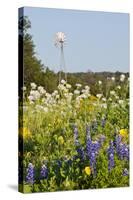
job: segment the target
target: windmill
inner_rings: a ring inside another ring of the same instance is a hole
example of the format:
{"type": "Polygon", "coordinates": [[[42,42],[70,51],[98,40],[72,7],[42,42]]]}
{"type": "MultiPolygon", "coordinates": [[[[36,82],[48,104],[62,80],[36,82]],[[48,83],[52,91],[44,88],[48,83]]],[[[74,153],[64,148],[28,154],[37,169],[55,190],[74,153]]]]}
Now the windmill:
{"type": "Polygon", "coordinates": [[[65,74],[65,79],[67,82],[67,73],[65,64],[64,51],[64,46],[66,41],[66,37],[64,33],[62,32],[57,32],[55,36],[55,43],[54,43],[56,47],[60,49],[60,65],[59,78],[59,82],[60,84],[62,78],[61,75],[62,70],[65,74]]]}

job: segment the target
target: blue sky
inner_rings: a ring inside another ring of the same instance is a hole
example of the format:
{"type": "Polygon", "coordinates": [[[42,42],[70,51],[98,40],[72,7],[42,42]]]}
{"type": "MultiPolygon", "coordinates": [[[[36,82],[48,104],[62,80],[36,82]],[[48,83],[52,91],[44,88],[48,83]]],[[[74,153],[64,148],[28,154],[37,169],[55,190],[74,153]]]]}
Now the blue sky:
{"type": "Polygon", "coordinates": [[[54,45],[54,39],[55,33],[60,31],[66,33],[67,43],[64,50],[65,55],[65,59],[67,71],[72,72],[85,72],[89,70],[94,71],[118,71],[125,72],[129,71],[129,15],[124,13],[117,13],[99,12],[85,11],[69,10],[57,9],[39,8],[25,7],[24,11],[24,15],[28,16],[31,22],[32,27],[30,32],[33,36],[34,44],[35,42],[36,48],[37,56],[41,59],[43,63],[51,69],[55,71],[59,71],[59,50],[54,45]]]}

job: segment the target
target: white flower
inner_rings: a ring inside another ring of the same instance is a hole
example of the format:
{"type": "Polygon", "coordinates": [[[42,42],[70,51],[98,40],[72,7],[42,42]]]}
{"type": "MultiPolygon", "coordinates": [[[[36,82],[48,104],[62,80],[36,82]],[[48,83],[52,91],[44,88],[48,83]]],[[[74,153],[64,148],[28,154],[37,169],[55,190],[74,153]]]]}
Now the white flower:
{"type": "Polygon", "coordinates": [[[68,93],[68,89],[64,88],[63,92],[66,93],[68,93]]]}
{"type": "Polygon", "coordinates": [[[56,89],[52,94],[53,97],[57,95],[58,93],[58,91],[56,89]]]}
{"type": "Polygon", "coordinates": [[[81,95],[80,96],[80,97],[85,99],[86,97],[87,99],[87,95],[83,94],[81,95]]]}
{"type": "Polygon", "coordinates": [[[96,95],[98,99],[99,97],[99,100],[102,96],[102,94],[97,94],[98,95],[96,95]]]}
{"type": "Polygon", "coordinates": [[[121,106],[124,102],[124,100],[119,100],[120,101],[118,101],[120,105],[121,103],[121,106]]]}
{"type": "Polygon", "coordinates": [[[61,85],[62,83],[63,85],[67,82],[66,81],[62,79],[61,81],[61,85]]]}
{"type": "Polygon", "coordinates": [[[105,108],[106,110],[107,108],[107,104],[105,103],[100,105],[102,106],[101,107],[105,108]]]}
{"type": "Polygon", "coordinates": [[[51,98],[51,94],[47,93],[44,95],[48,98],[51,98]]]}
{"type": "Polygon", "coordinates": [[[87,84],[85,87],[85,90],[90,90],[90,88],[87,84]]]}
{"type": "Polygon", "coordinates": [[[40,94],[39,91],[35,90],[31,90],[30,92],[30,96],[32,96],[33,100],[36,100],[40,98],[40,94]]]}
{"type": "Polygon", "coordinates": [[[114,97],[117,99],[119,99],[119,96],[117,95],[114,97]]]}
{"type": "Polygon", "coordinates": [[[106,102],[106,97],[105,99],[103,96],[102,101],[106,102]]]}
{"type": "Polygon", "coordinates": [[[55,98],[58,99],[61,97],[58,95],[57,94],[55,98]]]}
{"type": "Polygon", "coordinates": [[[78,88],[82,87],[82,85],[78,83],[76,83],[76,87],[78,88]]]}
{"type": "Polygon", "coordinates": [[[23,86],[22,90],[25,91],[26,91],[26,86],[23,86]]]}
{"type": "Polygon", "coordinates": [[[98,83],[100,86],[102,83],[102,81],[99,80],[98,83]]]}
{"type": "Polygon", "coordinates": [[[70,84],[66,84],[66,88],[69,89],[71,88],[71,85],[70,84]]]}
{"type": "Polygon", "coordinates": [[[43,108],[44,112],[48,112],[48,109],[49,108],[45,107],[43,108]]]}
{"type": "Polygon", "coordinates": [[[73,93],[69,93],[69,96],[73,96],[73,93]]]}
{"type": "Polygon", "coordinates": [[[125,76],[126,75],[122,74],[120,76],[120,81],[123,82],[124,82],[125,78],[125,76]]]}
{"type": "Polygon", "coordinates": [[[34,83],[32,83],[30,84],[32,89],[36,89],[37,85],[34,83]]]}
{"type": "Polygon", "coordinates": [[[64,86],[65,85],[59,84],[58,87],[59,90],[63,91],[63,90],[67,88],[64,86]]]}
{"type": "Polygon", "coordinates": [[[87,91],[84,89],[83,88],[81,92],[84,93],[87,91]]]}
{"type": "Polygon", "coordinates": [[[120,84],[119,86],[118,84],[117,89],[119,89],[120,91],[121,87],[120,84]]]}
{"type": "Polygon", "coordinates": [[[40,87],[39,85],[38,90],[41,94],[45,94],[46,93],[46,89],[45,91],[44,89],[41,85],[40,87]]]}
{"type": "Polygon", "coordinates": [[[111,77],[111,80],[114,81],[115,81],[115,77],[111,77]]]}
{"type": "Polygon", "coordinates": [[[115,91],[113,90],[111,91],[110,92],[111,95],[115,95],[115,91]]]}
{"type": "Polygon", "coordinates": [[[29,101],[33,101],[34,99],[34,97],[30,95],[31,96],[28,96],[29,101]]]}
{"type": "Polygon", "coordinates": [[[78,90],[74,90],[74,94],[78,95],[79,93],[80,95],[80,91],[78,90]]]}

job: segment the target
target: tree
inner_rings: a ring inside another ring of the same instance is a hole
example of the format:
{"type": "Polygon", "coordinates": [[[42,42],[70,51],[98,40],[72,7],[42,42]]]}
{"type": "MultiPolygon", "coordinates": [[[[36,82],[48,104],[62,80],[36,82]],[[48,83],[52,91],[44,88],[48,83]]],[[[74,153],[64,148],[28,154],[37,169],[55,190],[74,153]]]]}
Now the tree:
{"type": "Polygon", "coordinates": [[[28,18],[28,17],[24,16],[26,17],[21,16],[19,20],[19,50],[20,54],[19,55],[19,66],[21,74],[19,75],[21,76],[20,78],[21,80],[23,76],[23,85],[30,86],[28,85],[32,82],[34,82],[38,84],[40,83],[40,81],[42,74],[43,65],[39,59],[37,58],[35,50],[35,45],[32,38],[32,35],[28,34],[30,33],[28,32],[31,27],[31,23],[28,18]]]}

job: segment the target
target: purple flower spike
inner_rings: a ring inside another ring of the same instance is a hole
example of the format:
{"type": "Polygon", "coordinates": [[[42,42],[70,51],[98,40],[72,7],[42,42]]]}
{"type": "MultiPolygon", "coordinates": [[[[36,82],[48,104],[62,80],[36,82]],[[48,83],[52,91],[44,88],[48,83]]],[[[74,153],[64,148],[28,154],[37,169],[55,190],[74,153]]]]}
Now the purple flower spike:
{"type": "Polygon", "coordinates": [[[123,171],[123,176],[128,176],[129,174],[129,172],[127,168],[126,167],[123,171]]]}
{"type": "Polygon", "coordinates": [[[41,173],[41,178],[43,179],[47,179],[48,175],[48,169],[46,165],[42,165],[40,175],[41,173]]]}
{"type": "Polygon", "coordinates": [[[26,182],[30,184],[33,184],[34,182],[34,167],[32,163],[29,163],[27,170],[26,182]]]}
{"type": "Polygon", "coordinates": [[[112,142],[111,140],[110,145],[107,151],[108,157],[108,170],[111,171],[111,169],[115,166],[114,159],[114,151],[113,140],[112,142]]]}

